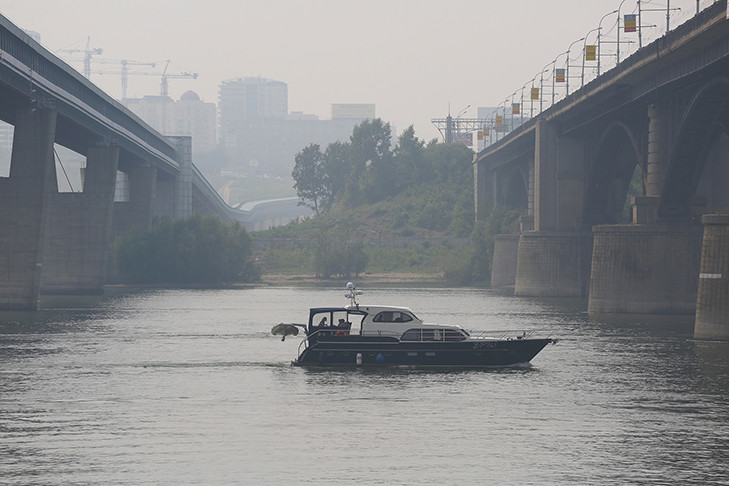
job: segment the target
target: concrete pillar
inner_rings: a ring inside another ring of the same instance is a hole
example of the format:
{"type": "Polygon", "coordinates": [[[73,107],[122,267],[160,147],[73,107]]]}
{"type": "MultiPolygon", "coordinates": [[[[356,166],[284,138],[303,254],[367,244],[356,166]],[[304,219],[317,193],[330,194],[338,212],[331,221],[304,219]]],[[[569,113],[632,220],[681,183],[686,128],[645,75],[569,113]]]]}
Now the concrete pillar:
{"type": "Polygon", "coordinates": [[[476,162],[478,156],[474,156],[473,170],[474,172],[474,190],[476,221],[485,220],[488,216],[494,205],[495,184],[494,177],[489,173],[485,167],[485,163],[480,163],[476,162]]]}
{"type": "Polygon", "coordinates": [[[48,195],[56,186],[53,153],[56,124],[56,111],[47,109],[20,111],[16,119],[12,151],[10,178],[0,178],[0,310],[37,310],[42,266],[43,242],[47,216],[48,195]]]}
{"type": "Polygon", "coordinates": [[[557,201],[556,205],[557,219],[557,229],[565,231],[579,231],[583,225],[583,219],[585,195],[586,165],[586,155],[582,139],[562,136],[558,141],[557,180],[557,201]]]}
{"type": "Polygon", "coordinates": [[[635,196],[632,202],[633,222],[637,224],[654,224],[657,220],[657,213],[664,182],[666,169],[668,164],[667,127],[667,117],[666,110],[661,106],[653,104],[648,106],[648,115],[649,119],[646,188],[646,196],[635,196]]]}
{"type": "Polygon", "coordinates": [[[174,189],[174,219],[187,219],[193,214],[192,204],[192,138],[188,136],[178,136],[176,137],[168,137],[174,144],[176,148],[177,156],[176,160],[179,164],[180,170],[175,178],[174,189]]]}
{"type": "Polygon", "coordinates": [[[729,341],[729,215],[710,214],[702,217],[704,228],[700,270],[698,284],[698,294],[696,304],[696,313],[694,333],[694,339],[729,341]]]}
{"type": "Polygon", "coordinates": [[[649,119],[648,134],[647,172],[646,191],[647,196],[661,196],[665,175],[665,169],[667,165],[667,151],[666,116],[665,109],[655,104],[648,105],[648,115],[649,119]]]}
{"type": "Polygon", "coordinates": [[[41,292],[47,294],[103,294],[106,271],[110,255],[110,241],[114,194],[119,152],[118,147],[91,147],[88,152],[82,193],[52,193],[44,247],[44,262],[41,283],[41,292]]]}
{"type": "Polygon", "coordinates": [[[557,129],[555,124],[540,117],[536,125],[536,132],[534,172],[534,218],[536,231],[549,231],[557,229],[557,162],[557,129]]]}
{"type": "Polygon", "coordinates": [[[594,243],[588,302],[588,312],[593,315],[621,313],[636,314],[691,314],[695,311],[701,246],[701,226],[694,224],[629,225],[601,225],[593,227],[594,243]]]}
{"type": "Polygon", "coordinates": [[[150,166],[140,166],[132,169],[129,174],[129,184],[130,188],[129,201],[125,202],[115,202],[114,206],[112,230],[112,239],[133,232],[144,232],[150,229],[153,213],[153,206],[157,177],[157,169],[150,166]]]}
{"type": "Polygon", "coordinates": [[[592,235],[588,232],[558,232],[535,231],[523,233],[519,239],[515,285],[515,295],[520,296],[551,297],[584,297],[587,293],[592,245],[592,235]]]}
{"type": "Polygon", "coordinates": [[[494,250],[491,277],[491,288],[513,287],[516,280],[517,258],[519,235],[496,235],[494,241],[494,250]]]}

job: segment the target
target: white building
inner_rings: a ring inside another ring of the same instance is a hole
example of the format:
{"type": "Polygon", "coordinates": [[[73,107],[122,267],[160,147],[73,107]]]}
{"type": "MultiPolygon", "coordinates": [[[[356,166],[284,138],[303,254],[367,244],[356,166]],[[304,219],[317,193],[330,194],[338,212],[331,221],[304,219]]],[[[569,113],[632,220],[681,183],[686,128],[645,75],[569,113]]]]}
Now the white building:
{"type": "Polygon", "coordinates": [[[186,91],[177,102],[166,96],[154,96],[148,95],[141,98],[129,98],[122,100],[125,106],[153,128],[164,135],[175,136],[191,136],[193,153],[207,152],[216,149],[217,143],[216,128],[217,124],[215,103],[204,103],[194,91],[186,91]]]}

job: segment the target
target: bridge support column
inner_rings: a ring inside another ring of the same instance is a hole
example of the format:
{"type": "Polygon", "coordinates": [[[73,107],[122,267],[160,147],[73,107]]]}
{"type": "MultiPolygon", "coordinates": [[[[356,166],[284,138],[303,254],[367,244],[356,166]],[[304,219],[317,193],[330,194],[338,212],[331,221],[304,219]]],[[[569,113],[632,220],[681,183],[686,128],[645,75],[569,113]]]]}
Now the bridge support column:
{"type": "Polygon", "coordinates": [[[174,185],[174,219],[185,219],[191,217],[193,212],[192,203],[192,139],[188,136],[181,136],[179,137],[167,137],[176,145],[177,157],[177,161],[180,167],[180,172],[176,175],[174,185]]]}
{"type": "Polygon", "coordinates": [[[49,216],[44,247],[44,260],[41,284],[41,294],[103,294],[106,271],[110,253],[110,240],[114,193],[119,151],[118,147],[91,147],[88,152],[82,193],[52,193],[50,199],[49,216]]]}
{"type": "Polygon", "coordinates": [[[132,169],[129,175],[130,194],[128,202],[114,202],[112,233],[112,239],[133,232],[143,232],[149,230],[153,214],[153,206],[157,177],[157,169],[153,167],[142,166],[132,169]]]}
{"type": "Polygon", "coordinates": [[[517,259],[519,235],[496,235],[494,241],[494,250],[491,277],[491,288],[513,287],[516,281],[517,259]]]}
{"type": "Polygon", "coordinates": [[[48,194],[56,187],[53,153],[56,123],[56,114],[55,110],[42,109],[33,111],[28,110],[18,113],[15,126],[11,160],[10,178],[0,178],[0,258],[0,310],[37,310],[40,283],[44,233],[47,217],[48,194]]]}
{"type": "Polygon", "coordinates": [[[635,196],[632,202],[633,222],[637,224],[654,224],[657,220],[657,213],[660,202],[660,197],[665,177],[668,150],[666,142],[666,116],[665,109],[657,105],[653,104],[648,106],[648,115],[649,119],[647,165],[646,196],[635,196]]]}
{"type": "Polygon", "coordinates": [[[694,333],[695,339],[716,340],[729,341],[729,215],[710,214],[702,217],[704,228],[703,241],[696,307],[696,313],[694,333]]]}
{"type": "Polygon", "coordinates": [[[519,239],[515,288],[515,295],[520,296],[553,297],[582,297],[586,295],[592,244],[592,237],[591,233],[575,232],[557,232],[535,231],[523,233],[519,239]]]}
{"type": "Polygon", "coordinates": [[[588,305],[588,313],[595,314],[627,313],[632,314],[691,314],[695,311],[701,246],[701,226],[693,224],[666,224],[659,225],[601,225],[593,227],[594,241],[588,305]]]}

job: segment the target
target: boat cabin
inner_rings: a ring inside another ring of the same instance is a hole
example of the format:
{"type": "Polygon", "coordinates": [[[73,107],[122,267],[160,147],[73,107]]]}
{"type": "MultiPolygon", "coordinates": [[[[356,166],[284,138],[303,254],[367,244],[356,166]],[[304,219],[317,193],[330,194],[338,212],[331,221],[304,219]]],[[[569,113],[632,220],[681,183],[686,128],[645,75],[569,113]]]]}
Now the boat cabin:
{"type": "Polygon", "coordinates": [[[390,337],[410,341],[457,341],[464,340],[468,337],[468,333],[458,326],[446,326],[435,324],[426,324],[407,307],[349,305],[344,307],[327,307],[310,309],[310,313],[307,332],[310,337],[314,334],[320,337],[327,336],[353,335],[390,337]]]}

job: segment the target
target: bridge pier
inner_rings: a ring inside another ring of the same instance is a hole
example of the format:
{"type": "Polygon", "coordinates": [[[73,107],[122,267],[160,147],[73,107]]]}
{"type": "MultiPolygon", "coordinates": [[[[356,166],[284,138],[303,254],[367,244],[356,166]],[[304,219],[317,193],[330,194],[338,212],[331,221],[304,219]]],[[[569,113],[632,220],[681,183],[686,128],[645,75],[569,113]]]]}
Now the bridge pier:
{"type": "Polygon", "coordinates": [[[132,169],[129,173],[129,201],[115,202],[113,210],[112,239],[134,232],[146,232],[150,227],[153,215],[153,207],[155,196],[155,190],[157,182],[157,168],[149,166],[139,166],[132,169]]]}
{"type": "Polygon", "coordinates": [[[37,310],[41,277],[44,233],[47,219],[48,196],[55,187],[55,175],[53,153],[57,115],[55,110],[46,109],[28,110],[17,112],[12,150],[10,178],[0,178],[0,271],[0,310],[37,310]]]}
{"type": "Polygon", "coordinates": [[[704,229],[698,289],[694,335],[694,339],[729,341],[729,215],[710,214],[702,217],[704,229]]]}
{"type": "Polygon", "coordinates": [[[517,261],[518,249],[519,235],[496,235],[494,239],[494,249],[492,266],[490,287],[495,288],[514,287],[516,280],[517,261]]]}
{"type": "Polygon", "coordinates": [[[594,239],[588,306],[589,314],[633,313],[638,314],[654,313],[659,314],[691,314],[695,311],[701,246],[701,226],[688,223],[665,223],[652,225],[600,225],[593,227],[594,239]]]}
{"type": "Polygon", "coordinates": [[[523,233],[519,239],[515,288],[515,296],[556,297],[585,297],[589,276],[592,245],[592,234],[583,232],[564,232],[532,231],[523,233]]]}
{"type": "Polygon", "coordinates": [[[50,203],[48,210],[49,218],[44,246],[43,267],[40,292],[47,294],[103,294],[106,271],[110,253],[110,240],[114,193],[119,151],[118,147],[91,147],[88,152],[86,168],[84,174],[83,193],[64,193],[52,192],[49,199],[50,203]]]}

